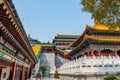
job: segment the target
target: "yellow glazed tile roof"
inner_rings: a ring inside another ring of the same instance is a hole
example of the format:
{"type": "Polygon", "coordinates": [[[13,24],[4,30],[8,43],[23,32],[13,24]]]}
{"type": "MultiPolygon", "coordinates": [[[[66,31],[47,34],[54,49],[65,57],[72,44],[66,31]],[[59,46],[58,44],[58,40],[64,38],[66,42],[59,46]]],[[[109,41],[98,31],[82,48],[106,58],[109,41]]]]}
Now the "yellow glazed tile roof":
{"type": "Polygon", "coordinates": [[[36,44],[32,47],[35,55],[36,57],[38,55],[41,47],[41,46],[42,45],[36,44]]]}
{"type": "MultiPolygon", "coordinates": [[[[108,26],[101,24],[100,24],[96,22],[94,22],[94,26],[93,27],[87,26],[85,30],[81,36],[72,43],[71,43],[67,46],[72,46],[74,43],[78,41],[80,37],[84,35],[84,32],[86,35],[85,31],[86,31],[88,27],[89,30],[89,28],[99,31],[103,30],[101,31],[109,31],[109,26],[108,26]]],[[[117,28],[114,30],[118,32],[119,30],[120,32],[120,29],[118,28],[117,28]]]]}
{"type": "Polygon", "coordinates": [[[69,54],[69,52],[64,52],[64,56],[65,55],[69,54]]]}
{"type": "Polygon", "coordinates": [[[119,42],[120,40],[120,38],[116,38],[108,37],[98,37],[94,36],[90,35],[92,36],[88,35],[85,35],[85,38],[88,38],[96,40],[105,41],[115,41],[119,42]]]}
{"type": "Polygon", "coordinates": [[[32,46],[35,56],[39,55],[39,52],[43,46],[55,46],[51,44],[36,44],[32,46]]]}
{"type": "MultiPolygon", "coordinates": [[[[96,22],[95,22],[93,27],[94,29],[103,30],[109,30],[109,26],[103,25],[104,24],[100,24],[96,22]]],[[[119,28],[116,28],[118,29],[114,29],[117,31],[119,31],[119,28]]]]}

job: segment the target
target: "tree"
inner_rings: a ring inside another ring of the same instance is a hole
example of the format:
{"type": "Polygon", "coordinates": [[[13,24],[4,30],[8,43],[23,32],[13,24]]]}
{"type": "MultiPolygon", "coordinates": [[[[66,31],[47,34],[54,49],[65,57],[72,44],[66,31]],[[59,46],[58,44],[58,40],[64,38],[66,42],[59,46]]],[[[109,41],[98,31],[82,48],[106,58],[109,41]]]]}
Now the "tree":
{"type": "Polygon", "coordinates": [[[92,19],[93,17],[96,22],[97,20],[97,23],[103,24],[108,26],[110,30],[115,30],[117,27],[120,31],[120,0],[81,0],[81,3],[83,6],[82,10],[87,12],[91,13],[92,17],[92,19]]]}
{"type": "Polygon", "coordinates": [[[47,66],[40,66],[40,68],[39,68],[42,72],[42,77],[45,77],[45,71],[47,70],[46,67],[47,66]]]}
{"type": "Polygon", "coordinates": [[[107,76],[103,79],[106,80],[118,80],[118,78],[114,76],[107,76]]]}
{"type": "Polygon", "coordinates": [[[57,69],[54,74],[54,78],[57,79],[59,78],[59,75],[57,69]]]}

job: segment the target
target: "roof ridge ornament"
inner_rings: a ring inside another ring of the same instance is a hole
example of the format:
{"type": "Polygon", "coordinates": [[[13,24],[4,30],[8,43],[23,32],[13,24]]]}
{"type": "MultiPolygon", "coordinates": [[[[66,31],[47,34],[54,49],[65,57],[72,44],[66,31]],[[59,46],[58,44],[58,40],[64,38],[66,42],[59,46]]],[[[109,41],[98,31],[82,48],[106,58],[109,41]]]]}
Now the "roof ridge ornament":
{"type": "Polygon", "coordinates": [[[94,29],[105,30],[109,30],[109,27],[103,24],[101,24],[96,21],[94,21],[94,26],[93,27],[94,29]]]}
{"type": "MultiPolygon", "coordinates": [[[[108,26],[104,24],[102,24],[96,21],[94,21],[94,26],[93,27],[94,29],[103,30],[110,30],[110,26],[108,26]]],[[[119,28],[115,28],[114,31],[119,31],[120,29],[119,28]]]]}

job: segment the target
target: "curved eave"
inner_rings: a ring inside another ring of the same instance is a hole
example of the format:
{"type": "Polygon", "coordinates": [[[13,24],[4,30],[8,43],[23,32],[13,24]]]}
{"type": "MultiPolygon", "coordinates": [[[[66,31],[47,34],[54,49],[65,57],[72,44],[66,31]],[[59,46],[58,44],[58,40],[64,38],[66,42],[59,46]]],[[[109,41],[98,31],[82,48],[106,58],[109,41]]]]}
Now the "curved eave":
{"type": "Polygon", "coordinates": [[[28,40],[25,32],[19,19],[18,18],[18,17],[14,11],[15,11],[15,10],[8,1],[9,0],[1,0],[0,3],[1,8],[3,5],[3,8],[2,13],[6,16],[8,17],[2,18],[0,18],[5,20],[3,21],[2,19],[2,24],[3,22],[5,26],[8,25],[7,29],[9,30],[9,31],[20,45],[22,46],[19,46],[23,49],[25,49],[25,54],[29,59],[31,62],[35,64],[36,62],[37,64],[37,61],[33,53],[32,48],[30,45],[29,41],[28,40]],[[13,33],[14,32],[10,30],[10,29],[12,25],[12,30],[16,31],[13,33]],[[19,34],[17,36],[14,34],[19,34]],[[7,13],[4,12],[5,10],[6,12],[7,13]]]}
{"type": "Polygon", "coordinates": [[[43,47],[54,47],[55,45],[43,44],[40,45],[43,47]]]}
{"type": "Polygon", "coordinates": [[[57,50],[61,52],[62,53],[64,54],[62,55],[67,55],[69,53],[66,51],[62,50],[58,48],[54,48],[57,50]]]}
{"type": "Polygon", "coordinates": [[[116,38],[104,37],[100,38],[102,37],[99,37],[91,36],[86,34],[85,35],[83,39],[80,43],[80,44],[75,47],[72,51],[67,54],[68,55],[72,54],[78,50],[85,42],[86,44],[86,40],[87,42],[90,41],[100,41],[104,42],[102,41],[109,42],[120,42],[120,38],[116,38]]]}
{"type": "Polygon", "coordinates": [[[40,45],[42,47],[51,47],[49,46],[54,47],[56,46],[53,44],[41,44],[37,43],[32,46],[33,47],[36,45],[40,45]]]}
{"type": "Polygon", "coordinates": [[[58,48],[55,48],[55,50],[59,51],[61,54],[62,55],[64,55],[64,52],[58,48]]]}
{"type": "Polygon", "coordinates": [[[71,34],[57,34],[56,38],[57,37],[58,38],[63,37],[76,38],[77,38],[81,35],[71,34]]]}
{"type": "Polygon", "coordinates": [[[53,40],[54,42],[57,41],[55,42],[60,41],[72,41],[70,42],[77,40],[75,39],[55,39],[53,40]]]}
{"type": "Polygon", "coordinates": [[[75,47],[82,41],[82,40],[86,33],[87,35],[88,31],[92,29],[91,27],[87,25],[86,29],[84,31],[81,36],[68,46],[75,47]]]}
{"type": "Polygon", "coordinates": [[[116,38],[106,37],[98,37],[86,35],[85,34],[86,38],[94,40],[101,41],[114,42],[120,42],[120,38],[116,38]]]}
{"type": "Polygon", "coordinates": [[[81,46],[88,40],[85,38],[83,38],[79,45],[78,45],[71,51],[67,54],[69,56],[77,51],[80,47],[81,46]]]}
{"type": "Polygon", "coordinates": [[[85,35],[86,34],[90,31],[104,31],[111,32],[120,33],[120,31],[118,31],[120,30],[110,31],[106,29],[98,29],[91,27],[87,25],[87,26],[83,33],[79,38],[69,45],[69,46],[74,47],[75,47],[81,42],[85,35]]]}
{"type": "Polygon", "coordinates": [[[68,34],[57,34],[53,40],[53,44],[56,40],[62,39],[60,40],[64,39],[62,40],[66,39],[64,40],[70,39],[74,39],[75,40],[79,38],[80,36],[81,35],[76,35],[72,34],[74,35],[68,34]]]}

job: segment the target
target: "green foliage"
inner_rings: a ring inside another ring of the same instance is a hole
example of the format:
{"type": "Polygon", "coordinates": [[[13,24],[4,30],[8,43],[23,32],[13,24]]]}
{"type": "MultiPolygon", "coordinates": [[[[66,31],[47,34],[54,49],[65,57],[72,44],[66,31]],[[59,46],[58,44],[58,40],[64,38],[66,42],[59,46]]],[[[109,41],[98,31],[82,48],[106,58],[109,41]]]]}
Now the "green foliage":
{"type": "Polygon", "coordinates": [[[118,80],[118,78],[114,76],[107,76],[103,79],[106,80],[118,80]]]}
{"type": "Polygon", "coordinates": [[[54,78],[57,79],[59,78],[59,75],[57,69],[54,74],[54,78]]]}
{"type": "Polygon", "coordinates": [[[45,71],[47,70],[46,66],[40,66],[40,68],[39,68],[42,72],[42,77],[45,77],[45,71]]]}
{"type": "Polygon", "coordinates": [[[83,6],[82,10],[88,12],[92,14],[92,18],[96,19],[94,20],[101,24],[103,24],[109,26],[110,31],[111,30],[115,30],[113,29],[119,28],[120,30],[120,0],[81,0],[81,3],[83,6]]]}
{"type": "Polygon", "coordinates": [[[0,0],[0,4],[4,3],[3,2],[3,0],[0,0]]]}

